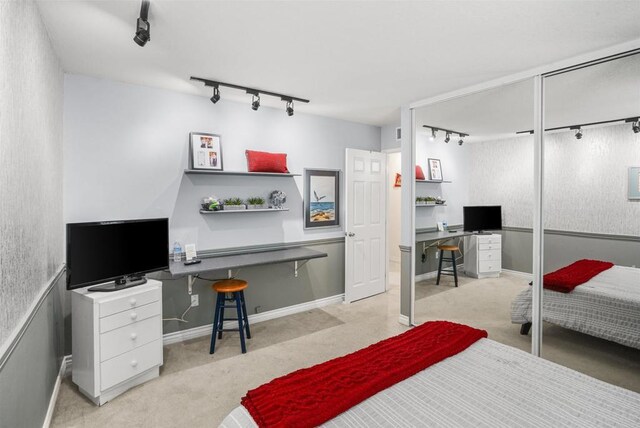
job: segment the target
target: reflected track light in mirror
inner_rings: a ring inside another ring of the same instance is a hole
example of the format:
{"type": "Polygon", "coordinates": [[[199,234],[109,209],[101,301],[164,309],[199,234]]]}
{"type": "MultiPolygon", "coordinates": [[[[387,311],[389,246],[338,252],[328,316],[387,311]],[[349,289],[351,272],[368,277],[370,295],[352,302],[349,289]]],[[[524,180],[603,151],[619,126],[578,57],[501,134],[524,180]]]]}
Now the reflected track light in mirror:
{"type": "Polygon", "coordinates": [[[445,137],[444,142],[447,143],[450,141],[450,134],[451,133],[447,132],[445,137]]]}
{"type": "Polygon", "coordinates": [[[260,105],[260,96],[258,95],[252,95],[252,102],[251,106],[252,110],[256,111],[259,109],[260,105]]]}
{"type": "Polygon", "coordinates": [[[437,129],[433,128],[432,129],[431,136],[429,137],[429,141],[434,141],[436,139],[436,135],[437,129]]]}
{"type": "Polygon", "coordinates": [[[135,37],[133,39],[135,43],[142,47],[150,40],[150,24],[148,21],[148,13],[150,2],[148,1],[142,1],[141,7],[140,16],[137,20],[135,37]]]}
{"type": "Polygon", "coordinates": [[[640,119],[639,121],[632,123],[632,129],[635,134],[640,133],[640,119]]]}
{"type": "Polygon", "coordinates": [[[293,116],[294,113],[293,102],[292,100],[288,100],[286,106],[286,112],[288,116],[293,116]]]}
{"type": "Polygon", "coordinates": [[[213,95],[210,99],[212,103],[216,104],[220,99],[220,95],[219,88],[216,86],[213,91],[213,95]]]}
{"type": "Polygon", "coordinates": [[[575,138],[579,140],[582,139],[583,135],[581,128],[577,128],[575,134],[575,138]]]}
{"type": "Polygon", "coordinates": [[[463,139],[464,135],[462,134],[460,134],[459,137],[460,137],[458,143],[459,146],[462,146],[464,142],[463,139]]]}

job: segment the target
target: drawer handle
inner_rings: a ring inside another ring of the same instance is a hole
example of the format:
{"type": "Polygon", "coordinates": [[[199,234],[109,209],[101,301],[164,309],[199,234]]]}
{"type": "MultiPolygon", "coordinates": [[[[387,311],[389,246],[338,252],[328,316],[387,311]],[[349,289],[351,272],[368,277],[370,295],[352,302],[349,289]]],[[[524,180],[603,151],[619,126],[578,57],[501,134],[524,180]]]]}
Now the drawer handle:
{"type": "Polygon", "coordinates": [[[136,367],[138,364],[137,360],[132,360],[131,363],[130,363],[132,367],[136,367]]]}
{"type": "Polygon", "coordinates": [[[130,336],[131,340],[133,340],[137,339],[137,335],[135,332],[133,334],[132,332],[130,336]]]}
{"type": "Polygon", "coordinates": [[[137,318],[137,314],[134,312],[132,312],[130,316],[132,320],[135,320],[137,318]]]}
{"type": "Polygon", "coordinates": [[[135,298],[131,298],[130,300],[130,304],[131,306],[135,306],[136,304],[136,300],[135,298]]]}

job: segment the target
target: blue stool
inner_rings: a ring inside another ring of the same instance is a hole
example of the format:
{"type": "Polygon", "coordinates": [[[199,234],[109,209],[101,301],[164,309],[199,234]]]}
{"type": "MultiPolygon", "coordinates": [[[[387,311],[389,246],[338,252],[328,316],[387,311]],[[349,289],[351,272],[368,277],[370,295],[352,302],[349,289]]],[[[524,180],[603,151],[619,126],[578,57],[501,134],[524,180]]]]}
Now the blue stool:
{"type": "Polygon", "coordinates": [[[245,330],[246,336],[249,340],[251,337],[243,290],[248,287],[248,283],[244,280],[232,279],[227,279],[216,282],[212,286],[213,290],[217,293],[217,296],[210,350],[210,354],[214,354],[216,338],[221,339],[223,331],[238,331],[240,335],[242,353],[246,353],[245,338],[245,330]],[[228,320],[238,321],[238,329],[223,329],[223,323],[228,320]],[[225,308],[235,308],[237,312],[237,318],[224,318],[225,308]],[[235,302],[235,305],[226,305],[225,302],[235,302]],[[230,297],[226,296],[230,293],[230,297]]]}

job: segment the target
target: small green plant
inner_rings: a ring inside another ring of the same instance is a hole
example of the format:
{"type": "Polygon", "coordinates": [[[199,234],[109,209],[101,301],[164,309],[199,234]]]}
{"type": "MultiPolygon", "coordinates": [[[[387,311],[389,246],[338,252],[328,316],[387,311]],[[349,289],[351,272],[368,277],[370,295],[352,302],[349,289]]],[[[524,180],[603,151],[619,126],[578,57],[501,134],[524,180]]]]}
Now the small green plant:
{"type": "Polygon", "coordinates": [[[260,197],[251,197],[247,199],[247,204],[252,205],[264,205],[266,201],[264,198],[260,197]]]}
{"type": "Polygon", "coordinates": [[[224,205],[228,205],[235,206],[243,205],[243,200],[239,198],[235,197],[233,198],[229,198],[224,200],[223,203],[224,205]]]}

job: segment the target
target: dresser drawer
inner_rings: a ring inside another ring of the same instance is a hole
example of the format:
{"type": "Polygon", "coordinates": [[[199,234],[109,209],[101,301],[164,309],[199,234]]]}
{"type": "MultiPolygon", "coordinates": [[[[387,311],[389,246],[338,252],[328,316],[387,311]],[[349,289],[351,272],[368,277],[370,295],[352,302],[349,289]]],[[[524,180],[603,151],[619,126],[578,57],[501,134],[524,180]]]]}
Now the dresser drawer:
{"type": "Polygon", "coordinates": [[[501,270],[501,260],[486,260],[482,261],[478,261],[478,273],[495,272],[500,272],[501,270]]]}
{"type": "Polygon", "coordinates": [[[478,244],[500,244],[501,242],[501,235],[497,235],[483,236],[479,235],[478,237],[477,235],[477,240],[478,244]]]}
{"type": "Polygon", "coordinates": [[[488,250],[500,250],[501,248],[501,244],[499,241],[498,243],[494,243],[478,244],[478,249],[480,252],[488,250]]]}
{"type": "Polygon", "coordinates": [[[125,295],[119,298],[103,302],[100,305],[100,318],[102,318],[130,309],[149,304],[149,303],[161,300],[161,288],[157,288],[140,293],[133,293],[130,295],[125,295]]]}
{"type": "Polygon", "coordinates": [[[502,250],[499,249],[495,250],[487,250],[479,251],[478,254],[478,260],[481,261],[490,261],[492,260],[497,262],[501,262],[501,251],[502,250]]]}
{"type": "Polygon", "coordinates": [[[156,340],[119,356],[113,358],[104,362],[100,365],[101,385],[101,391],[104,391],[155,366],[162,365],[162,340],[156,340]]]}
{"type": "Polygon", "coordinates": [[[161,339],[162,333],[162,322],[159,316],[154,316],[138,322],[116,329],[100,335],[100,361],[104,361],[156,340],[161,339]]]}
{"type": "Polygon", "coordinates": [[[131,324],[138,322],[157,315],[161,315],[162,311],[161,301],[157,301],[152,303],[134,308],[100,319],[100,334],[131,324]]]}

